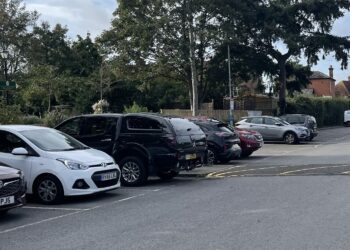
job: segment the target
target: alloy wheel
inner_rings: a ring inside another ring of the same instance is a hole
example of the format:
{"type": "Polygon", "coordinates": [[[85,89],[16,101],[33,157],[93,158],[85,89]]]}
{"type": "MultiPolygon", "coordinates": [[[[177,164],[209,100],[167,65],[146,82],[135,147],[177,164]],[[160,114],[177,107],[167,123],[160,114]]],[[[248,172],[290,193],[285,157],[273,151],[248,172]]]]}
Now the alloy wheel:
{"type": "Polygon", "coordinates": [[[122,167],[122,171],[121,169],[123,179],[127,182],[130,183],[136,182],[140,177],[140,169],[139,165],[134,162],[130,161],[127,161],[122,167]]]}
{"type": "Polygon", "coordinates": [[[215,155],[214,151],[213,151],[210,149],[208,149],[207,156],[207,160],[209,165],[213,165],[214,164],[216,159],[215,160],[215,155]]]}
{"type": "Polygon", "coordinates": [[[38,195],[40,199],[46,202],[52,202],[56,197],[58,193],[58,189],[55,183],[51,180],[44,180],[39,184],[38,189],[38,195]]]}

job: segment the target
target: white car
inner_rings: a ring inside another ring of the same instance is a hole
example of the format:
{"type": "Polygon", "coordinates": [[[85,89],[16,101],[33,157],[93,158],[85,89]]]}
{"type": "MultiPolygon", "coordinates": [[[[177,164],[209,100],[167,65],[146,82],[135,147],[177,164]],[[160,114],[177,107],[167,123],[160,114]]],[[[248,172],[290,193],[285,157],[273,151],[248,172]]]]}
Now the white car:
{"type": "Polygon", "coordinates": [[[54,129],[36,126],[20,125],[6,125],[0,127],[0,162],[23,171],[27,185],[27,193],[32,194],[41,202],[45,204],[52,204],[60,202],[64,196],[77,196],[112,190],[120,187],[120,171],[118,166],[114,161],[112,157],[101,151],[90,148],[71,137],[61,132],[54,129]]]}

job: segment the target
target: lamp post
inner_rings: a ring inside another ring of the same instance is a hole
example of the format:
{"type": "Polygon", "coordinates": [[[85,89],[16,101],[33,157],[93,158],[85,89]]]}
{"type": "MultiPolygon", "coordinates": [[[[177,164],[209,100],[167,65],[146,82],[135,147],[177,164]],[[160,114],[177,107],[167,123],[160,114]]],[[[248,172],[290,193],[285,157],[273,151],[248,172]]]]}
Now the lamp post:
{"type": "MultiPolygon", "coordinates": [[[[0,52],[1,53],[1,57],[4,62],[4,74],[6,85],[8,82],[8,74],[7,69],[8,71],[7,66],[7,60],[9,57],[9,52],[6,50],[2,50],[4,51],[0,52]]],[[[9,102],[8,90],[5,91],[6,95],[6,103],[8,106],[9,102]]]]}
{"type": "Polygon", "coordinates": [[[233,126],[234,120],[234,112],[233,114],[234,108],[234,103],[232,89],[232,85],[231,68],[231,64],[230,51],[230,47],[229,45],[227,46],[228,52],[228,64],[229,82],[229,98],[230,102],[229,113],[229,122],[231,126],[233,126]]]}

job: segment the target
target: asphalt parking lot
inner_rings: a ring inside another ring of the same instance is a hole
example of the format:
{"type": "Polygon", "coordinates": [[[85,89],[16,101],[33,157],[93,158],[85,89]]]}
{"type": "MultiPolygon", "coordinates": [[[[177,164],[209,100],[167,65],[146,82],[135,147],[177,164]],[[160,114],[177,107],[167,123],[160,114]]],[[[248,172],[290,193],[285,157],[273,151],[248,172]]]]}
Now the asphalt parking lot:
{"type": "MultiPolygon", "coordinates": [[[[70,230],[67,221],[74,224],[76,220],[84,217],[92,223],[101,223],[93,218],[97,214],[102,217],[103,211],[113,210],[113,213],[120,213],[119,209],[114,211],[114,207],[120,209],[127,206],[129,210],[135,204],[140,204],[150,208],[159,197],[178,196],[185,190],[191,190],[203,186],[218,185],[222,178],[233,183],[237,178],[252,177],[262,177],[259,181],[264,183],[264,178],[287,178],[294,177],[340,175],[345,177],[350,175],[350,156],[347,149],[350,145],[350,139],[347,135],[349,128],[340,128],[322,130],[315,141],[296,145],[286,145],[282,143],[265,143],[264,147],[253,154],[250,158],[232,161],[228,164],[209,166],[183,174],[178,178],[165,182],[152,178],[146,186],[130,188],[125,187],[106,193],[91,196],[66,199],[63,204],[52,206],[45,206],[36,203],[30,198],[26,207],[10,211],[6,216],[0,218],[0,235],[1,249],[28,249],[24,243],[15,239],[23,237],[28,241],[35,241],[30,247],[42,247],[48,244],[49,239],[40,238],[41,229],[51,233],[53,238],[58,225],[64,224],[60,230],[70,230]],[[37,232],[31,236],[32,231],[37,232]]],[[[91,250],[99,245],[90,244],[91,250]]],[[[101,249],[106,248],[106,244],[101,249]]]]}

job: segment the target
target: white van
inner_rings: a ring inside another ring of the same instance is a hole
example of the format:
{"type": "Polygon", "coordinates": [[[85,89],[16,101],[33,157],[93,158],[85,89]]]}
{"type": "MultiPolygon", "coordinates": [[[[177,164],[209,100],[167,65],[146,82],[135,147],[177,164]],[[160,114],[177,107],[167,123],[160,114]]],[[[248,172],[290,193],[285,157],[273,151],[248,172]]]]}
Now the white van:
{"type": "Polygon", "coordinates": [[[350,126],[350,110],[346,110],[345,112],[344,110],[344,126],[350,126]]]}

